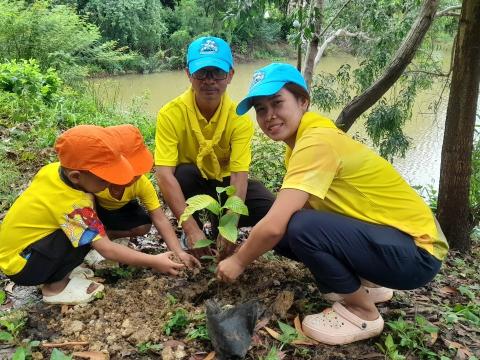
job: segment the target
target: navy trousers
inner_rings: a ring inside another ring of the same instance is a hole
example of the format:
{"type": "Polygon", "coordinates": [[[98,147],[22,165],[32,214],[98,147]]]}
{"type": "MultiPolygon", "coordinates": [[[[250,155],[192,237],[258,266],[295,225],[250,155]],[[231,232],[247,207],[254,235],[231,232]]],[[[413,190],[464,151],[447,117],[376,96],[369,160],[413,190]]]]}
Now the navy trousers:
{"type": "Polygon", "coordinates": [[[287,232],[274,249],[277,253],[303,263],[312,273],[315,278],[321,293],[334,292],[342,294],[352,293],[360,288],[360,278],[366,279],[379,285],[395,289],[411,289],[420,287],[431,281],[440,269],[441,262],[426,251],[416,246],[412,237],[392,227],[373,224],[337,214],[312,210],[301,210],[293,215],[288,225],[287,232]]]}

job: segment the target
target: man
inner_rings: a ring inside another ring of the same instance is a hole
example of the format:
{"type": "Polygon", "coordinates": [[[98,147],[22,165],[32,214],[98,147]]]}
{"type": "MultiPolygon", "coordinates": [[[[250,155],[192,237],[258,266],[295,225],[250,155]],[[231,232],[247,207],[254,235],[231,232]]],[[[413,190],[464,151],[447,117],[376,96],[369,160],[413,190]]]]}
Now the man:
{"type": "MultiPolygon", "coordinates": [[[[157,181],[165,201],[178,219],[186,207],[185,199],[200,194],[208,194],[216,198],[216,187],[232,185],[236,187],[236,195],[244,200],[249,210],[249,216],[240,216],[239,226],[253,226],[266,214],[274,201],[274,197],[262,184],[248,179],[248,172],[251,159],[251,141],[253,134],[253,124],[247,115],[240,116],[236,115],[236,105],[225,92],[234,75],[232,54],[229,46],[224,40],[214,37],[202,37],[190,43],[187,54],[187,66],[186,70],[191,86],[186,92],[166,104],[159,112],[157,117],[155,160],[157,181]]],[[[187,244],[190,248],[199,240],[206,237],[197,221],[191,217],[182,224],[187,244]]]]}

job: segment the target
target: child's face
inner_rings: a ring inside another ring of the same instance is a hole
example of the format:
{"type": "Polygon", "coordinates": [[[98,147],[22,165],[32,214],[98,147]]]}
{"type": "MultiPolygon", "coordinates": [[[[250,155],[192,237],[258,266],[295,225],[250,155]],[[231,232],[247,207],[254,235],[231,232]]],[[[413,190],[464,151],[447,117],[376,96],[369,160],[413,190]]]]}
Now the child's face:
{"type": "Polygon", "coordinates": [[[291,92],[284,88],[272,96],[254,98],[253,103],[256,113],[257,122],[262,130],[267,136],[276,141],[283,141],[292,147],[295,141],[295,137],[302,117],[308,108],[308,102],[304,99],[295,97],[291,92]]]}
{"type": "Polygon", "coordinates": [[[79,188],[84,191],[90,193],[96,193],[101,191],[105,189],[109,184],[108,182],[91,173],[88,171],[84,171],[72,170],[67,175],[70,181],[79,188]]]}

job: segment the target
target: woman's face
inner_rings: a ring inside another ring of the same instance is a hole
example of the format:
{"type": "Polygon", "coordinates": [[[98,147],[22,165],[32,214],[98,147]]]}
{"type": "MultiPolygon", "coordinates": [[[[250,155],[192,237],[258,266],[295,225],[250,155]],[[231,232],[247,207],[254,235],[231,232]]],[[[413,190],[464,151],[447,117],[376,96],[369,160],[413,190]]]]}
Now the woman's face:
{"type": "Polygon", "coordinates": [[[283,141],[292,148],[294,144],[297,131],[302,117],[307,110],[308,106],[308,100],[301,98],[297,98],[289,91],[285,88],[283,88],[272,96],[258,97],[253,99],[253,107],[255,108],[257,121],[261,129],[267,136],[276,141],[283,141]]]}

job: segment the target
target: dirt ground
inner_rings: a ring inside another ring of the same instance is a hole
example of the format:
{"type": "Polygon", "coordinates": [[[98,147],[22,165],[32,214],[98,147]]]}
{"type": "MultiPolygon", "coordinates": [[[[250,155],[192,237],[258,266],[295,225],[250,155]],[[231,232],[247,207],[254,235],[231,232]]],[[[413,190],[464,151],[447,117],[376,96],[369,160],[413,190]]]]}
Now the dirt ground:
{"type": "MultiPolygon", "coordinates": [[[[280,356],[284,359],[379,359],[386,357],[379,350],[375,343],[384,343],[385,336],[344,346],[335,347],[326,345],[306,346],[283,345],[268,334],[265,326],[279,331],[277,320],[293,325],[294,317],[320,311],[329,305],[322,299],[308,270],[302,265],[287,259],[268,254],[248,268],[237,283],[230,285],[218,283],[206,264],[200,272],[194,273],[188,271],[177,277],[170,277],[146,270],[121,268],[96,271],[96,275],[103,278],[106,291],[104,297],[86,305],[68,306],[46,305],[39,301],[39,291],[35,289],[27,296],[21,292],[31,288],[14,287],[4,307],[23,307],[28,313],[28,324],[21,337],[51,343],[82,342],[84,344],[60,348],[67,354],[77,351],[104,352],[104,358],[117,359],[135,359],[196,360],[205,359],[213,349],[209,340],[189,339],[188,334],[204,324],[205,300],[214,299],[225,305],[234,305],[254,299],[259,301],[262,311],[246,359],[263,359],[272,347],[281,348],[280,356]],[[170,335],[166,335],[166,325],[178,309],[185,309],[190,322],[185,328],[171,331],[170,335]],[[29,298],[29,304],[21,303],[24,298],[29,298]]],[[[457,289],[463,284],[477,284],[480,266],[476,260],[480,251],[477,246],[473,256],[466,258],[466,266],[457,266],[458,261],[451,255],[439,276],[430,285],[414,291],[396,291],[393,300],[378,306],[386,322],[398,319],[399,315],[406,319],[412,319],[417,315],[422,315],[431,323],[441,328],[438,338],[434,339],[430,349],[434,351],[445,351],[453,343],[460,344],[472,354],[480,355],[480,329],[459,323],[447,329],[440,321],[444,307],[467,301],[457,289]]],[[[145,238],[142,251],[159,252],[155,242],[145,238]]],[[[40,347],[33,358],[48,358],[52,348],[40,347]]],[[[406,359],[417,359],[417,355],[413,352],[406,359]]],[[[456,359],[468,359],[468,357],[458,357],[458,350],[456,359]]]]}

